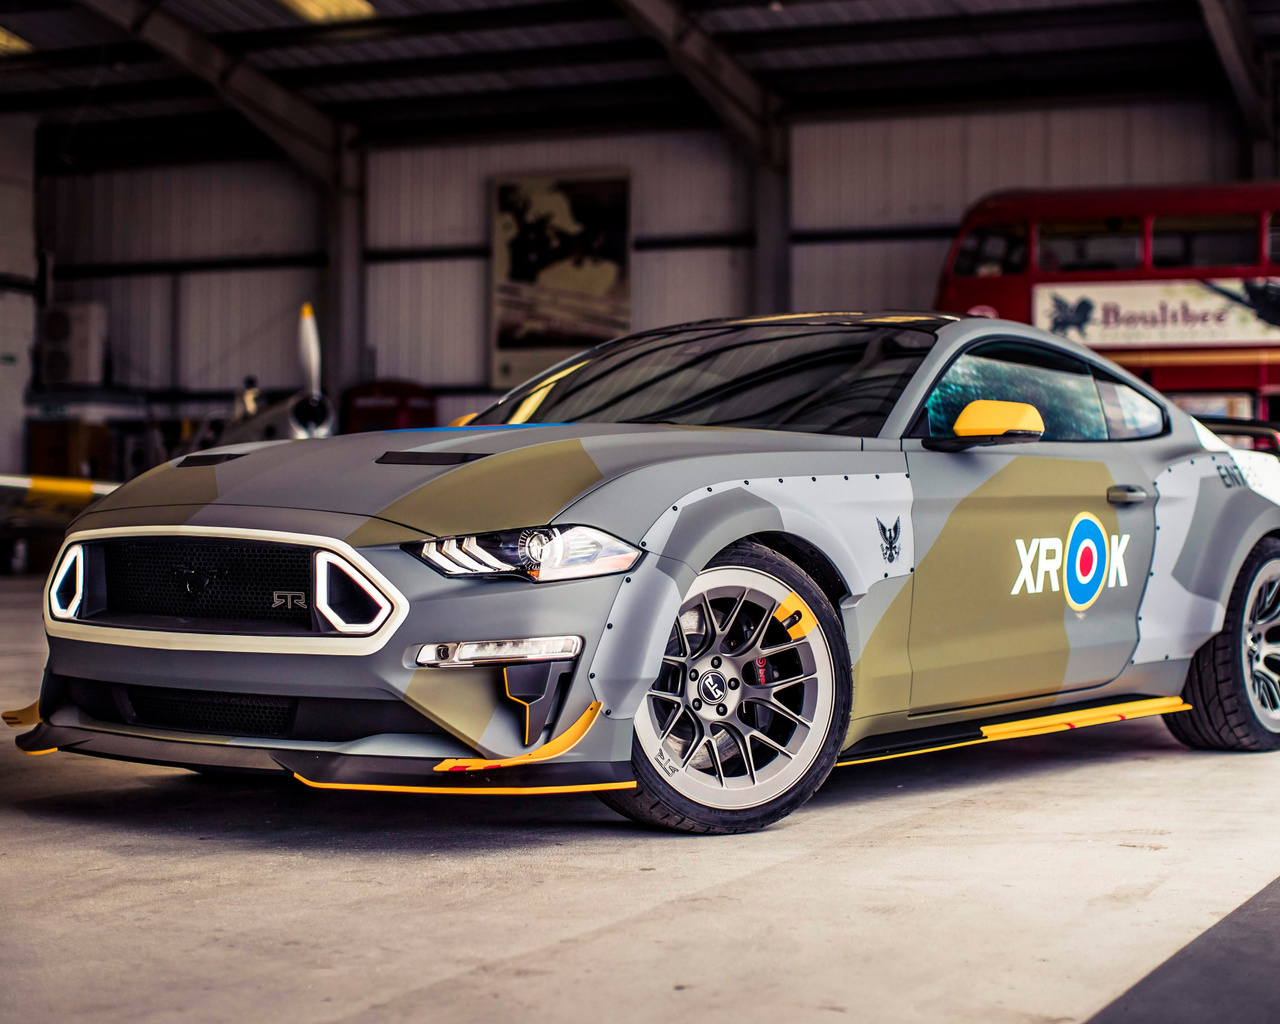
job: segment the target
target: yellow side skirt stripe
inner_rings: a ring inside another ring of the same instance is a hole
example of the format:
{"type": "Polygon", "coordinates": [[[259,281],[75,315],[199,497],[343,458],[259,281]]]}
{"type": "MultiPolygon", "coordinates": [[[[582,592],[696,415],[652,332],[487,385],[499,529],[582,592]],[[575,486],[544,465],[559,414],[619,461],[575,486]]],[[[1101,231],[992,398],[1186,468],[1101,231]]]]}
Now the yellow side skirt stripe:
{"type": "Polygon", "coordinates": [[[1104,706],[980,727],[983,737],[930,747],[837,762],[837,766],[871,763],[996,741],[1040,735],[1103,724],[1189,710],[1191,706],[1180,697],[1163,697],[1104,706]]]}
{"type": "Polygon", "coordinates": [[[360,784],[315,782],[295,773],[294,778],[312,788],[397,793],[460,795],[538,795],[576,793],[636,788],[636,781],[585,784],[520,787],[460,787],[360,784]]]}

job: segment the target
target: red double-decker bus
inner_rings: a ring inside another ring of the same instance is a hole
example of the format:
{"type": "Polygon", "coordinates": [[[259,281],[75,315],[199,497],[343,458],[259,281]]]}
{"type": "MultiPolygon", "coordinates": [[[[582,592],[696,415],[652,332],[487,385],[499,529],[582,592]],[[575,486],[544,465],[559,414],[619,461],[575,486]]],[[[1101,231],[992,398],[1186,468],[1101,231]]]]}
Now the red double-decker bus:
{"type": "Polygon", "coordinates": [[[1022,320],[1085,343],[1138,373],[1195,414],[1280,418],[1280,183],[1241,184],[1000,193],[981,200],[969,210],[944,266],[936,306],[943,310],[1022,320]]]}

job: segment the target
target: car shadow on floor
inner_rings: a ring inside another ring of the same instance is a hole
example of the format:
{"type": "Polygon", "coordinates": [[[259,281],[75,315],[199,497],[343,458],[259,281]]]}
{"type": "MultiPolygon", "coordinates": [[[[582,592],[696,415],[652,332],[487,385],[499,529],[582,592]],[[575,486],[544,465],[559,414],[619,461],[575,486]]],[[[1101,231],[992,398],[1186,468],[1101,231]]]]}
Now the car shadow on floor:
{"type": "MultiPolygon", "coordinates": [[[[168,842],[218,842],[301,850],[464,853],[517,845],[528,848],[596,835],[615,838],[627,832],[637,840],[673,837],[626,821],[591,796],[469,797],[318,791],[279,776],[200,776],[184,771],[118,764],[62,753],[0,779],[0,811],[16,812],[34,822],[89,826],[97,832],[137,834],[168,842]],[[38,777],[45,765],[59,777],[38,777]]],[[[846,806],[850,813],[870,802],[891,801],[907,793],[943,795],[1017,785],[1107,762],[1224,755],[1198,754],[1181,747],[1156,720],[984,745],[836,769],[811,803],[773,828],[803,827],[806,816],[846,806]]]]}

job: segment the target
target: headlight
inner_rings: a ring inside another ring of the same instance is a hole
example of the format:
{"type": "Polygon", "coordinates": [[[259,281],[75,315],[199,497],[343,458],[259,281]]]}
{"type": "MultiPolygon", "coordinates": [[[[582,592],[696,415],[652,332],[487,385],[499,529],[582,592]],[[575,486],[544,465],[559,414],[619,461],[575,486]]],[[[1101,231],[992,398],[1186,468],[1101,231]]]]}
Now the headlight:
{"type": "Polygon", "coordinates": [[[642,555],[638,549],[602,531],[586,526],[543,527],[440,539],[406,545],[405,549],[448,576],[488,576],[513,575],[539,582],[581,578],[629,571],[642,555]]]}

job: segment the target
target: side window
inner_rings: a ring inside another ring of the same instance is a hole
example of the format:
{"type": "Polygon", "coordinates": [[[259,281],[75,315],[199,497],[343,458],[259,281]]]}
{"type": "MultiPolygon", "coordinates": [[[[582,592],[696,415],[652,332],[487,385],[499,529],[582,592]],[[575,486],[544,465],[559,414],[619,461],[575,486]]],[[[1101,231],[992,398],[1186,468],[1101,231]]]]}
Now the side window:
{"type": "Polygon", "coordinates": [[[1152,262],[1155,267],[1251,266],[1257,263],[1258,223],[1256,216],[1249,214],[1237,215],[1157,217],[1153,222],[1152,245],[1152,262]]]}
{"type": "Polygon", "coordinates": [[[989,225],[972,229],[964,238],[959,247],[952,271],[954,276],[995,277],[1025,272],[1027,261],[1027,231],[1024,225],[989,225]]]}
{"type": "Polygon", "coordinates": [[[1097,378],[1097,386],[1100,396],[1109,436],[1111,440],[1129,440],[1159,436],[1165,430],[1165,418],[1163,408],[1128,385],[1099,374],[1097,378]]]}
{"type": "Polygon", "coordinates": [[[1061,221],[1043,221],[1038,228],[1038,265],[1041,270],[1056,272],[1101,271],[1136,268],[1142,265],[1143,224],[1139,218],[1112,217],[1093,220],[1061,221]]]}
{"type": "Polygon", "coordinates": [[[1045,441],[1098,441],[1107,439],[1107,425],[1099,392],[1088,366],[1082,360],[1025,342],[985,342],[957,359],[935,386],[926,403],[927,437],[951,437],[955,420],[966,405],[975,400],[1023,402],[1035,406],[1045,422],[1045,441]]]}

